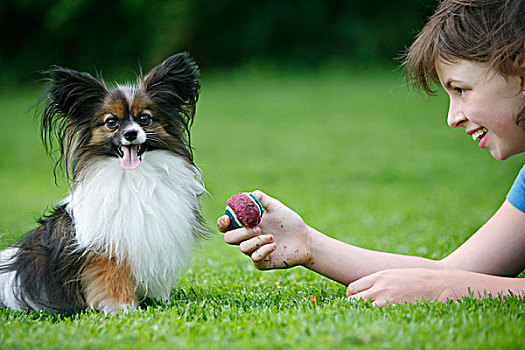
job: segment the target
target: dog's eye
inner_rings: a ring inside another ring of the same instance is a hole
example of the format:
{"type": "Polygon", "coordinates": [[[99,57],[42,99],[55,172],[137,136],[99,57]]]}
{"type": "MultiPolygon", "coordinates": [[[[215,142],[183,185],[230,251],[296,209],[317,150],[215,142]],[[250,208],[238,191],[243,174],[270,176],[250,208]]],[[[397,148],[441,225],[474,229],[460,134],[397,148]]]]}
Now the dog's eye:
{"type": "Polygon", "coordinates": [[[105,125],[110,129],[117,129],[119,125],[118,120],[114,118],[109,118],[105,121],[105,125]]]}
{"type": "Polygon", "coordinates": [[[142,114],[138,119],[139,124],[142,126],[146,126],[150,124],[151,122],[151,117],[147,114],[142,114]]]}

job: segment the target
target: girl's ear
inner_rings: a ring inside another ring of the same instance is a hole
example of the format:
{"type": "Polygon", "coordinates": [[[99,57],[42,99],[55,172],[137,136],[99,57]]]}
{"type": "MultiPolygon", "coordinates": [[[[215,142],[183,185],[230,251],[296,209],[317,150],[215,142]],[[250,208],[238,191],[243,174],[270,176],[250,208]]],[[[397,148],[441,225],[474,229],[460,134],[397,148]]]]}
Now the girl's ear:
{"type": "Polygon", "coordinates": [[[50,77],[51,85],[48,91],[48,109],[52,110],[53,114],[59,114],[63,117],[75,119],[81,119],[89,117],[98,104],[102,103],[108,91],[104,83],[98,80],[89,74],[85,73],[81,73],[73,70],[61,68],[57,68],[49,71],[50,77]]]}
{"type": "Polygon", "coordinates": [[[170,57],[160,64],[152,69],[141,82],[142,87],[151,97],[151,98],[165,107],[195,106],[198,96],[200,86],[199,81],[199,70],[195,62],[185,53],[181,53],[170,57]]]}
{"type": "Polygon", "coordinates": [[[514,65],[516,68],[520,77],[520,81],[522,93],[525,95],[525,47],[522,51],[524,52],[518,55],[514,61],[514,65]]]}

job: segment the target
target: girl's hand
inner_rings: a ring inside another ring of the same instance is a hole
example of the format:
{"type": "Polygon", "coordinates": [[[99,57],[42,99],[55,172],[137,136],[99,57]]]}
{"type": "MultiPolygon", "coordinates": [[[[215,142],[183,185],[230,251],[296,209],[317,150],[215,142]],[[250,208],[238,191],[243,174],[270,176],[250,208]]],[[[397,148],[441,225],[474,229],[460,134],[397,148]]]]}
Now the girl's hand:
{"type": "Polygon", "coordinates": [[[235,230],[227,231],[230,223],[229,217],[225,215],[220,217],[217,222],[219,231],[226,232],[223,239],[227,244],[239,245],[240,251],[251,257],[255,267],[260,270],[286,268],[298,265],[307,265],[311,260],[312,256],[308,246],[309,238],[309,229],[300,216],[277,200],[259,191],[252,192],[260,201],[266,211],[263,216],[260,225],[254,228],[240,228],[235,230]]]}
{"type": "Polygon", "coordinates": [[[428,301],[434,300],[438,301],[455,300],[464,296],[468,295],[469,290],[468,286],[469,280],[477,278],[480,275],[465,271],[451,270],[439,270],[419,268],[409,268],[405,269],[395,269],[383,270],[361,278],[348,285],[346,296],[350,299],[360,299],[369,300],[371,297],[373,306],[384,306],[387,304],[395,304],[425,300],[428,301]]]}

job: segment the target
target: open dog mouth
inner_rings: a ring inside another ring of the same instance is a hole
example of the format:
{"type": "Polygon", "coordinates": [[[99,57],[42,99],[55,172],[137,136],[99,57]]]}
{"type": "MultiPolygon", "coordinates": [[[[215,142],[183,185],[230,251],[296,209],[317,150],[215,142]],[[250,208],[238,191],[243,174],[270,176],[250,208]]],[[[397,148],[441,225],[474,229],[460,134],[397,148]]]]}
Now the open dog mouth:
{"type": "Polygon", "coordinates": [[[142,161],[142,157],[147,148],[146,143],[140,144],[122,145],[117,148],[117,154],[121,161],[121,167],[127,170],[132,170],[136,169],[140,165],[142,161]]]}

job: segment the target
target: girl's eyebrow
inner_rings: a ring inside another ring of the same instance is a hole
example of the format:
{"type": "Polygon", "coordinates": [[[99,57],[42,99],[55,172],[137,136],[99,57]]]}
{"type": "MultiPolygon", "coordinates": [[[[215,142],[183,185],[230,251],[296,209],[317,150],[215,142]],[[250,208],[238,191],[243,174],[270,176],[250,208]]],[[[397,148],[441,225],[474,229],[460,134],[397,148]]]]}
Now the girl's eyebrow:
{"type": "Polygon", "coordinates": [[[445,82],[445,87],[450,88],[453,83],[461,83],[461,81],[459,80],[454,79],[450,78],[445,82]]]}

